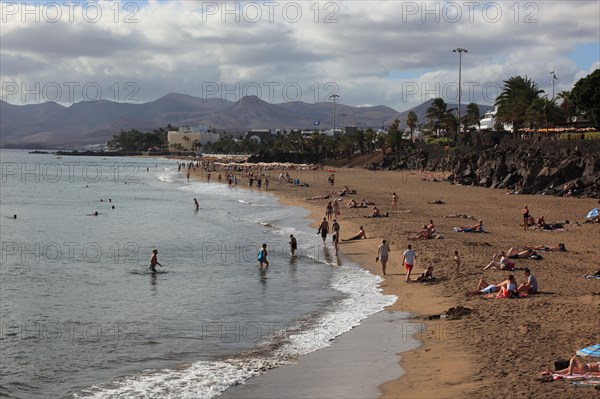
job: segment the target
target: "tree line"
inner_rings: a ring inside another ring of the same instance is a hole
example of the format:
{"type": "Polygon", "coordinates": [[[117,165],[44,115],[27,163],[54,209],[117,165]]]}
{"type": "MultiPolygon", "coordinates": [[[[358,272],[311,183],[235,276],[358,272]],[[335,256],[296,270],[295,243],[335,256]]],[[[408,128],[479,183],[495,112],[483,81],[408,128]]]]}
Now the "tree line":
{"type": "MultiPolygon", "coordinates": [[[[421,124],[415,112],[409,112],[406,119],[407,131],[400,130],[400,119],[395,119],[387,128],[384,135],[371,129],[356,129],[352,133],[332,136],[324,135],[316,131],[309,136],[305,136],[296,130],[280,132],[268,139],[259,142],[251,139],[223,136],[217,142],[206,144],[203,148],[204,153],[246,153],[267,155],[273,158],[277,154],[302,154],[323,159],[330,157],[345,156],[349,158],[356,153],[364,154],[383,149],[397,152],[414,139],[414,132],[418,129],[441,143],[457,143],[460,134],[474,129],[479,124],[481,117],[479,106],[475,103],[468,104],[459,124],[455,108],[449,109],[443,98],[435,98],[426,112],[426,121],[421,124]]],[[[503,123],[512,124],[515,138],[523,128],[538,128],[564,125],[574,116],[585,116],[593,126],[600,128],[600,68],[576,82],[572,90],[560,92],[555,98],[549,99],[536,83],[526,76],[515,76],[504,81],[503,89],[494,104],[497,108],[496,122],[500,130],[503,123]]],[[[152,147],[168,150],[167,131],[177,129],[169,125],[166,129],[161,128],[147,134],[136,130],[123,131],[108,142],[109,148],[125,151],[145,151],[152,147]]]]}

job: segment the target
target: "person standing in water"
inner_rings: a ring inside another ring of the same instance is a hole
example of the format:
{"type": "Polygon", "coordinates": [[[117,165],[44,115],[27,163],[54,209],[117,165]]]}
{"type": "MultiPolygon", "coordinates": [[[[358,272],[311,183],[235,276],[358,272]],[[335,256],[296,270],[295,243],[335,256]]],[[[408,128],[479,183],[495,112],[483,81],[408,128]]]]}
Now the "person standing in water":
{"type": "Polygon", "coordinates": [[[295,252],[297,249],[297,241],[295,237],[291,234],[290,235],[290,242],[289,240],[291,256],[295,256],[295,252]]]}
{"type": "Polygon", "coordinates": [[[196,198],[194,198],[194,202],[195,210],[198,211],[199,209],[199,204],[196,198]]]}
{"type": "Polygon", "coordinates": [[[319,227],[317,234],[320,234],[323,240],[323,241],[324,246],[326,242],[326,238],[329,230],[329,223],[328,223],[326,218],[324,217],[319,227]]]}
{"type": "Polygon", "coordinates": [[[269,267],[269,263],[267,259],[268,253],[266,247],[267,249],[267,244],[263,243],[261,248],[259,251],[257,259],[258,260],[260,264],[260,268],[262,268],[264,263],[265,265],[266,263],[266,267],[269,267]]]}
{"type": "Polygon", "coordinates": [[[158,251],[159,250],[155,249],[152,251],[152,255],[150,261],[150,265],[149,267],[152,272],[155,273],[157,272],[156,267],[156,265],[163,267],[162,264],[159,263],[157,257],[158,251]]]}

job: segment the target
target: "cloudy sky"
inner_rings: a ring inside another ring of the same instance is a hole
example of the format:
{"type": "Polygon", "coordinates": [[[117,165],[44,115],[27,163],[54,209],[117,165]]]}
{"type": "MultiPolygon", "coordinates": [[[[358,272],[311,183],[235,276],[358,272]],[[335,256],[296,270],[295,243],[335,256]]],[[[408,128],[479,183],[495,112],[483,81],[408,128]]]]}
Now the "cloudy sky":
{"type": "Polygon", "coordinates": [[[416,1],[186,1],[87,1],[51,2],[2,2],[0,49],[1,99],[19,105],[47,101],[69,105],[78,101],[102,98],[122,102],[148,102],[172,92],[235,101],[246,95],[256,95],[268,102],[304,101],[309,103],[328,101],[331,94],[337,94],[341,103],[357,106],[383,104],[402,111],[433,97],[442,97],[448,102],[458,102],[459,55],[451,49],[464,48],[469,51],[462,54],[462,102],[492,103],[501,90],[502,81],[514,75],[528,75],[551,97],[552,70],[556,73],[555,92],[569,90],[578,79],[600,67],[600,1],[416,1]]]}

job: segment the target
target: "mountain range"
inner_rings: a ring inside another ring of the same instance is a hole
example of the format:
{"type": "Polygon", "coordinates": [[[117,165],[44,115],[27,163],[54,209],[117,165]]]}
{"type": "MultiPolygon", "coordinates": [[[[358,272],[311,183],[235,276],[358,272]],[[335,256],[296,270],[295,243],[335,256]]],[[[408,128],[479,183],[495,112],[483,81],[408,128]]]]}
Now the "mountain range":
{"type": "MultiPolygon", "coordinates": [[[[67,107],[53,102],[23,105],[15,105],[0,100],[0,148],[74,148],[92,144],[104,143],[122,130],[134,129],[148,131],[167,126],[210,126],[228,134],[240,134],[252,129],[266,128],[275,129],[312,129],[316,127],[328,129],[333,127],[333,103],[288,102],[277,104],[268,103],[255,96],[244,97],[235,102],[217,98],[205,99],[182,94],[171,93],[151,102],[138,104],[113,102],[108,100],[86,101],[75,103],[67,107]]],[[[388,125],[397,117],[401,122],[401,126],[406,127],[406,116],[412,109],[417,115],[421,124],[426,122],[425,112],[433,100],[429,100],[414,108],[401,112],[386,106],[355,107],[338,103],[335,105],[336,127],[351,126],[380,128],[388,125]]],[[[481,114],[493,107],[480,105],[481,114]]],[[[457,107],[452,104],[448,104],[448,109],[457,107]]]]}

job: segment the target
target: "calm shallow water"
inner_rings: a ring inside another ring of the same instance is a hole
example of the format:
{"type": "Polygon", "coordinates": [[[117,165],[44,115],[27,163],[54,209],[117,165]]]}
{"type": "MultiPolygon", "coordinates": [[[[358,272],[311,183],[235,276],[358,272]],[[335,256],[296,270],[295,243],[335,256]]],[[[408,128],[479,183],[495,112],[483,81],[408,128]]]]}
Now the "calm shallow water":
{"type": "Polygon", "coordinates": [[[394,299],[382,296],[375,287],[379,279],[351,264],[339,266],[308,225],[306,210],[281,206],[269,194],[198,182],[188,182],[178,172],[175,160],[84,157],[55,158],[51,155],[35,155],[13,150],[2,150],[1,229],[0,298],[1,336],[0,394],[10,397],[120,397],[212,397],[227,387],[324,345],[394,299]],[[263,241],[269,245],[271,267],[264,273],[257,268],[256,252],[263,241]],[[150,274],[147,268],[152,249],[159,248],[159,260],[167,273],[150,274]],[[298,238],[302,255],[289,258],[287,238],[291,232],[298,238]],[[193,197],[200,201],[200,211],[194,212],[193,197]]]}

